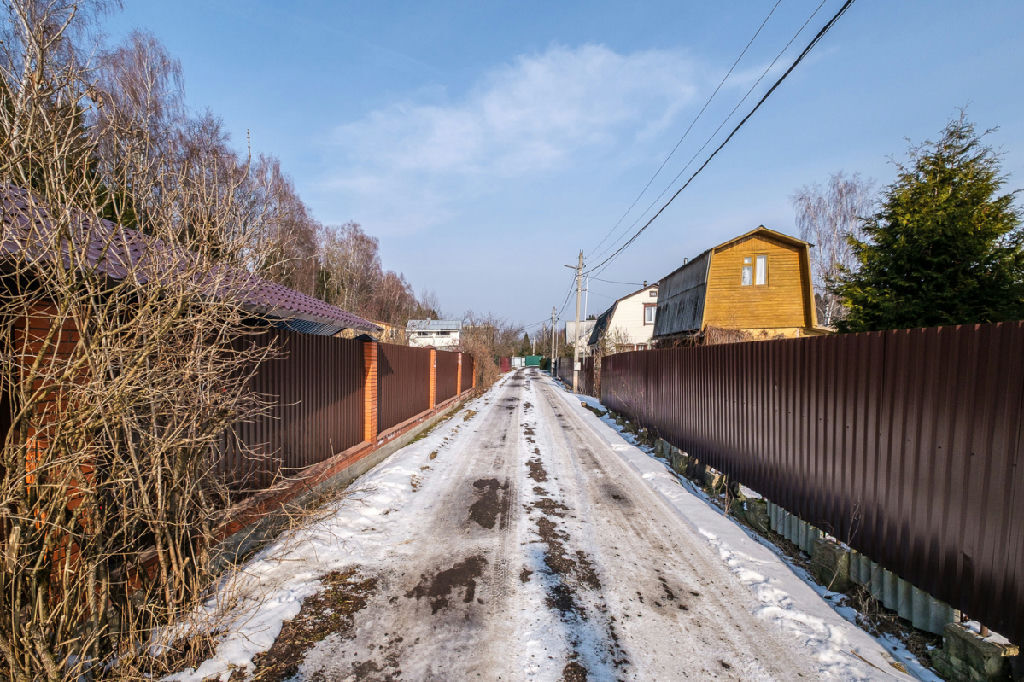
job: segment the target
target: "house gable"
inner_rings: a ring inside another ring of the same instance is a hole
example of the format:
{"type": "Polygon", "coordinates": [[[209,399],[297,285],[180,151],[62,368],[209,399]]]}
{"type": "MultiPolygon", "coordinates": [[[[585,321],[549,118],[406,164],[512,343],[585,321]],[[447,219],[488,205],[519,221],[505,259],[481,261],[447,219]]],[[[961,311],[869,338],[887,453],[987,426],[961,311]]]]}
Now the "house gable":
{"type": "Polygon", "coordinates": [[[797,329],[815,327],[815,320],[809,268],[808,243],[762,228],[713,248],[710,258],[703,325],[736,329],[797,329]],[[744,283],[744,267],[749,268],[746,275],[748,283],[744,283]]]}

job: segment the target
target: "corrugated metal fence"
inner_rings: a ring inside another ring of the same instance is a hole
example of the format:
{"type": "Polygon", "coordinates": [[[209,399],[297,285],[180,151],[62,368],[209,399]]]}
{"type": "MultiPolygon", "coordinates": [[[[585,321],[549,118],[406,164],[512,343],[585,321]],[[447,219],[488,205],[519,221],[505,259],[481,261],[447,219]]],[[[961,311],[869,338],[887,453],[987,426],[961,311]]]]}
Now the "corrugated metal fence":
{"type": "MultiPolygon", "coordinates": [[[[287,476],[361,443],[363,439],[366,414],[364,342],[302,333],[283,329],[274,329],[262,334],[244,337],[238,344],[277,345],[280,355],[260,365],[250,387],[271,405],[267,415],[235,426],[235,433],[224,440],[218,471],[239,493],[265,488],[281,475],[287,476]]],[[[377,432],[388,429],[430,409],[430,349],[377,343],[377,432]]],[[[436,404],[456,396],[460,353],[437,351],[436,384],[436,404]]],[[[472,356],[463,355],[463,391],[470,389],[473,364],[472,356]]]]}
{"type": "MultiPolygon", "coordinates": [[[[577,388],[579,393],[597,397],[597,376],[595,358],[591,357],[581,358],[581,369],[577,378],[577,388]]],[[[573,377],[573,358],[559,358],[556,364],[557,377],[568,386],[572,387],[573,377]]]]}
{"type": "Polygon", "coordinates": [[[602,359],[602,402],[658,431],[665,439],[858,550],[894,573],[1018,642],[1024,642],[1024,467],[1020,457],[1024,440],[1024,323],[907,330],[616,354],[602,359]]]}
{"type": "Polygon", "coordinates": [[[377,397],[378,433],[405,421],[430,408],[430,349],[403,346],[381,343],[378,346],[378,380],[377,397]]]}
{"type": "Polygon", "coordinates": [[[259,367],[251,385],[253,391],[262,395],[272,403],[268,416],[237,425],[235,430],[241,446],[234,440],[225,446],[220,463],[220,472],[238,489],[253,489],[265,487],[280,473],[285,475],[321,461],[360,442],[363,434],[363,344],[359,341],[305,334],[275,328],[264,334],[243,338],[239,343],[276,344],[282,355],[265,362],[259,367]]]}
{"type": "Polygon", "coordinates": [[[461,384],[460,391],[464,392],[471,389],[475,386],[475,375],[476,371],[475,364],[475,360],[473,356],[468,354],[462,354],[462,363],[461,384]]]}
{"type": "Polygon", "coordinates": [[[436,351],[436,387],[435,402],[439,403],[456,395],[458,391],[459,353],[436,351]]]}

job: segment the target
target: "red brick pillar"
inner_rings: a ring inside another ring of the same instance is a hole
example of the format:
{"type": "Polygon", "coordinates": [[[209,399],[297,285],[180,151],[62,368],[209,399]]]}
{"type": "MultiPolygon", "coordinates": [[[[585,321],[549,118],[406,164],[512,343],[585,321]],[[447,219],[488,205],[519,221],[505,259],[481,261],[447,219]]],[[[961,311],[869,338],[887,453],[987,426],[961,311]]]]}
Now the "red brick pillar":
{"type": "Polygon", "coordinates": [[[471,379],[471,384],[470,388],[475,389],[476,383],[476,378],[477,374],[475,370],[475,357],[473,357],[472,365],[473,369],[471,379]]]}
{"type": "Polygon", "coordinates": [[[377,392],[378,348],[376,343],[371,341],[363,342],[364,362],[364,418],[363,441],[375,441],[378,435],[377,428],[378,421],[377,408],[378,399],[377,392]]]}
{"type": "Polygon", "coordinates": [[[432,349],[431,348],[429,358],[430,365],[429,384],[429,408],[432,409],[436,406],[436,370],[437,366],[436,357],[436,350],[432,349]]]}
{"type": "Polygon", "coordinates": [[[462,383],[462,363],[463,355],[460,351],[458,358],[457,371],[457,378],[456,395],[460,395],[463,390],[462,383]]]}

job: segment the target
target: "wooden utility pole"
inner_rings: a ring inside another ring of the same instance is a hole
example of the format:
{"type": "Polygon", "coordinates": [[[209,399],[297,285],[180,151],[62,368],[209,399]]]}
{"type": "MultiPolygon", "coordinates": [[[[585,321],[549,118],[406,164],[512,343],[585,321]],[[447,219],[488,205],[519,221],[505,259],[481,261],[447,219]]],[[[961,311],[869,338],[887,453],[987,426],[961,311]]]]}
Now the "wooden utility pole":
{"type": "Polygon", "coordinates": [[[556,353],[557,349],[556,344],[556,319],[557,313],[554,305],[552,309],[551,326],[551,332],[552,336],[551,343],[551,359],[549,363],[550,370],[553,377],[555,376],[555,371],[556,353]]]}
{"type": "MultiPolygon", "coordinates": [[[[575,394],[578,390],[579,359],[580,355],[579,340],[582,285],[583,257],[583,252],[579,251],[578,263],[575,267],[576,273],[576,306],[574,336],[573,379],[573,391],[575,394]]],[[[575,266],[567,266],[566,267],[572,268],[575,266]]]]}

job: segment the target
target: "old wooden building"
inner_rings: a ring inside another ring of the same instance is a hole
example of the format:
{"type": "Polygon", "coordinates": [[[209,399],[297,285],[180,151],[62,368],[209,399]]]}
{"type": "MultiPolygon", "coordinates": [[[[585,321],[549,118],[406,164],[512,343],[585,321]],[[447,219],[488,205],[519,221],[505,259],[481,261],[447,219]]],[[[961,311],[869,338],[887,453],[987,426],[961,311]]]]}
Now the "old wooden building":
{"type": "Polygon", "coordinates": [[[724,340],[762,339],[814,335],[828,331],[817,326],[814,294],[810,271],[809,243],[762,226],[708,249],[660,280],[654,335],[655,344],[662,346],[685,342],[708,342],[713,334],[724,340]]]}

